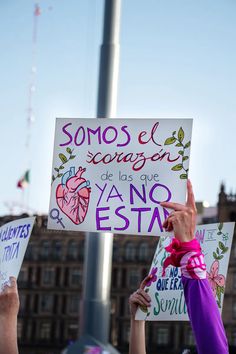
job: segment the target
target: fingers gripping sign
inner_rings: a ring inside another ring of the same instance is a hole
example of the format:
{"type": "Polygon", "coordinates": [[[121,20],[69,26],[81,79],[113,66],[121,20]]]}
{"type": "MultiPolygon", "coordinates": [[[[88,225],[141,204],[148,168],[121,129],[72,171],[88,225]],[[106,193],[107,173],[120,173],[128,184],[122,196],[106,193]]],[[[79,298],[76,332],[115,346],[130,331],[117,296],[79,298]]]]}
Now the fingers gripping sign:
{"type": "Polygon", "coordinates": [[[10,277],[9,281],[7,282],[3,288],[1,293],[0,294],[0,319],[2,318],[7,319],[16,318],[19,308],[19,299],[16,280],[14,277],[10,277]]]}
{"type": "Polygon", "coordinates": [[[163,227],[169,232],[173,231],[175,236],[178,240],[182,242],[186,242],[191,241],[194,237],[194,232],[196,224],[196,218],[197,212],[196,208],[194,195],[191,182],[188,179],[187,184],[187,201],[185,205],[177,203],[167,202],[161,202],[161,206],[172,209],[173,211],[167,218],[163,223],[163,227]]]}
{"type": "Polygon", "coordinates": [[[131,295],[129,299],[129,303],[130,307],[131,317],[134,318],[137,310],[139,306],[150,307],[151,298],[150,297],[145,291],[144,289],[147,283],[152,279],[153,275],[151,274],[150,274],[142,281],[138,290],[137,290],[132,294],[131,295]]]}

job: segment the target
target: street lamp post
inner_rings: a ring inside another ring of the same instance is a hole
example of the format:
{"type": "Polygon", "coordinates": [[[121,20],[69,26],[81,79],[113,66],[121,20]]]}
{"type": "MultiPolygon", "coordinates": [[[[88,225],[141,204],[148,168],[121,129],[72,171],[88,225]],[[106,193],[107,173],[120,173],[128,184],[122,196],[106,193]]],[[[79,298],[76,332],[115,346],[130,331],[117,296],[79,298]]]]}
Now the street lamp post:
{"type": "MultiPolygon", "coordinates": [[[[86,345],[97,346],[101,347],[105,353],[114,354],[118,354],[118,351],[109,344],[110,310],[110,293],[112,260],[113,234],[109,233],[97,233],[95,232],[86,234],[83,292],[83,297],[81,305],[80,339],[67,348],[67,354],[75,354],[83,353],[86,345]]],[[[103,36],[103,42],[101,46],[100,57],[99,79],[97,109],[97,118],[114,118],[116,111],[117,89],[118,80],[119,58],[119,40],[120,14],[121,0],[105,0],[105,6],[103,36]]]]}

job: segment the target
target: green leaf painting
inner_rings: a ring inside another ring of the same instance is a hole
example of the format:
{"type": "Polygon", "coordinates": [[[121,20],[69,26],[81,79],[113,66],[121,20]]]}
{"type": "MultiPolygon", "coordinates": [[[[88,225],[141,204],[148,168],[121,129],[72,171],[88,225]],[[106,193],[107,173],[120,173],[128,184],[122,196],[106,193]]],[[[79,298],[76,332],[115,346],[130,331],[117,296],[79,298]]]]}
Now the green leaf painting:
{"type": "Polygon", "coordinates": [[[184,132],[181,126],[178,132],[178,139],[182,144],[182,142],[184,138],[184,132]]]}
{"type": "Polygon", "coordinates": [[[176,140],[176,138],[172,136],[172,137],[166,139],[164,145],[168,145],[173,144],[176,140]]]}
{"type": "Polygon", "coordinates": [[[180,174],[180,179],[187,179],[188,177],[188,169],[185,169],[184,162],[188,160],[189,156],[187,155],[185,150],[189,148],[191,144],[190,140],[186,143],[183,142],[185,137],[185,135],[184,131],[182,127],[180,127],[176,137],[176,131],[172,131],[172,136],[167,138],[165,141],[164,145],[168,145],[175,144],[175,147],[182,148],[182,149],[178,151],[178,153],[181,159],[181,163],[180,163],[176,165],[171,168],[172,171],[180,171],[185,170],[183,171],[185,172],[180,174]]]}
{"type": "MultiPolygon", "coordinates": [[[[215,252],[213,252],[213,257],[215,260],[219,260],[223,259],[224,256],[227,251],[228,253],[229,248],[221,241],[219,241],[215,252]]],[[[226,242],[228,236],[227,232],[226,235],[223,231],[223,223],[221,223],[218,225],[218,229],[217,236],[222,236],[222,240],[224,240],[226,242]]]]}
{"type": "Polygon", "coordinates": [[[171,168],[171,170],[176,171],[178,171],[182,169],[183,165],[182,164],[178,164],[174,166],[171,168]]]}
{"type": "Polygon", "coordinates": [[[64,165],[70,160],[75,158],[76,156],[77,155],[72,155],[73,151],[68,146],[65,151],[69,154],[68,157],[63,153],[59,153],[58,156],[61,162],[61,165],[58,167],[54,167],[54,171],[58,172],[57,173],[56,175],[52,175],[51,182],[52,185],[53,183],[57,178],[61,178],[63,175],[63,173],[61,173],[64,168],[64,165]]]}

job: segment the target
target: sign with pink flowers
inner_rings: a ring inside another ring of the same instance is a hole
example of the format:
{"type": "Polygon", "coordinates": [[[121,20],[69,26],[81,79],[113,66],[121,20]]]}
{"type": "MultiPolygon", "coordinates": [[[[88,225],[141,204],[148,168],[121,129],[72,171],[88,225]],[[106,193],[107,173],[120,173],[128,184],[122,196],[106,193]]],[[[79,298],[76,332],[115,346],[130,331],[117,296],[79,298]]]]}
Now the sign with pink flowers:
{"type": "Polygon", "coordinates": [[[141,235],[160,235],[165,234],[162,224],[169,212],[168,210],[160,206],[161,201],[171,201],[184,203],[186,196],[186,182],[188,177],[192,124],[192,119],[57,119],[56,124],[53,163],[51,181],[51,193],[48,223],[48,228],[52,229],[108,232],[141,235]]]}
{"type": "MultiPolygon", "coordinates": [[[[153,276],[145,288],[151,298],[151,307],[141,307],[137,310],[136,317],[137,320],[157,321],[185,321],[189,319],[188,317],[181,278],[180,269],[172,266],[166,267],[165,276],[162,276],[163,264],[168,255],[165,249],[172,241],[173,236],[165,237],[161,236],[151,265],[150,272],[153,276]]],[[[220,311],[222,311],[228,265],[233,236],[235,223],[231,222],[226,223],[199,225],[196,227],[195,236],[200,243],[205,260],[207,271],[207,277],[211,287],[218,306],[220,311]]]]}

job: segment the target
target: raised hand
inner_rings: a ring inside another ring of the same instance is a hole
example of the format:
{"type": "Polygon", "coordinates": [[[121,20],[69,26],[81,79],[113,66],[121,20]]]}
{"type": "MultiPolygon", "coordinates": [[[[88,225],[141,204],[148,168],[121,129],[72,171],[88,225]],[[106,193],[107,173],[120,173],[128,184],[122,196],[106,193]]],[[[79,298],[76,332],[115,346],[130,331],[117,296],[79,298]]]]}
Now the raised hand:
{"type": "Polygon", "coordinates": [[[182,242],[186,242],[190,241],[194,238],[194,234],[196,223],[196,219],[197,211],[191,182],[188,179],[187,184],[187,201],[185,205],[177,203],[167,202],[161,202],[161,206],[172,209],[173,210],[164,222],[163,227],[168,231],[173,231],[175,238],[182,242]]]}

